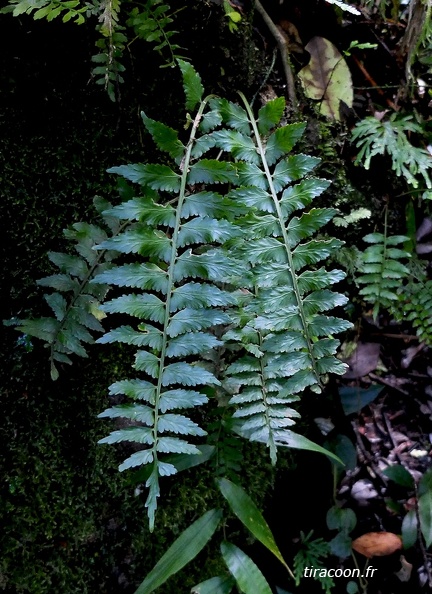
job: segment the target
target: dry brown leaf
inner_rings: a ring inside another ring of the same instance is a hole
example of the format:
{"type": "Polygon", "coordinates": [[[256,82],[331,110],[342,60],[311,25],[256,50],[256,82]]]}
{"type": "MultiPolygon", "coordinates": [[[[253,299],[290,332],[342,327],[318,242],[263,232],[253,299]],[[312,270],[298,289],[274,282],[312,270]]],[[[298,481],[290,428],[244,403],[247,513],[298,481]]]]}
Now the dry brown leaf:
{"type": "Polygon", "coordinates": [[[378,343],[365,343],[359,342],[356,349],[350,358],[346,362],[349,366],[349,370],[345,373],[344,378],[347,379],[352,379],[362,377],[373,371],[377,368],[379,362],[380,346],[378,343]]]}
{"type": "Polygon", "coordinates": [[[307,97],[315,100],[320,101],[320,113],[331,119],[341,121],[340,108],[342,102],[350,108],[353,102],[353,85],[350,71],[343,57],[332,43],[323,37],[313,37],[305,47],[311,56],[309,64],[302,68],[298,74],[304,88],[307,97]]]}
{"type": "Polygon", "coordinates": [[[394,573],[399,579],[399,580],[403,582],[407,582],[410,580],[413,567],[413,565],[407,561],[403,555],[400,556],[401,567],[399,571],[394,573]]]}
{"type": "Polygon", "coordinates": [[[389,532],[371,532],[363,535],[353,541],[352,548],[357,552],[368,558],[376,556],[387,556],[402,548],[402,542],[400,537],[393,533],[389,532]]]}

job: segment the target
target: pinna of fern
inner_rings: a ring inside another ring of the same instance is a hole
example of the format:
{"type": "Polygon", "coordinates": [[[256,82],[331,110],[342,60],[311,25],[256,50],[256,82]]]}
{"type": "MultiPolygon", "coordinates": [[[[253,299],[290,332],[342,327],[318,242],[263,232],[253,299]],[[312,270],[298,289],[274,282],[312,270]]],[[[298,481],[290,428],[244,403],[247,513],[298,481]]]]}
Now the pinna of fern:
{"type": "MultiPolygon", "coordinates": [[[[236,183],[237,175],[233,164],[207,159],[197,160],[193,153],[202,155],[214,144],[203,140],[198,150],[198,129],[208,102],[201,100],[203,90],[199,77],[188,63],[179,61],[186,93],[186,109],[191,110],[200,105],[191,129],[188,143],[184,145],[174,130],[143,115],[144,124],[159,148],[167,153],[177,165],[174,169],[166,165],[141,164],[117,167],[110,170],[141,186],[138,196],[108,211],[107,215],[135,221],[124,233],[100,244],[99,249],[113,249],[125,254],[135,254],[138,260],[102,273],[95,281],[130,288],[129,292],[104,304],[103,310],[108,313],[128,314],[139,319],[135,325],[121,326],[98,340],[102,343],[123,342],[138,347],[134,364],[136,378],[117,381],[110,387],[110,394],[123,394],[133,402],[112,407],[103,412],[100,417],[122,417],[141,424],[114,431],[100,443],[132,441],[140,444],[145,448],[134,453],[121,464],[120,470],[142,465],[150,467],[147,502],[150,529],[153,530],[159,492],[159,477],[175,474],[175,465],[163,460],[166,454],[194,455],[201,453],[192,441],[206,432],[179,410],[203,405],[208,399],[199,389],[204,386],[221,384],[200,360],[200,355],[222,344],[211,330],[213,326],[230,324],[229,308],[236,303],[236,294],[217,285],[227,284],[244,275],[243,265],[220,248],[224,243],[241,235],[241,230],[229,220],[236,212],[235,204],[214,191],[201,191],[201,184],[236,183]]],[[[207,131],[211,125],[212,116],[207,118],[207,131]]]]}
{"type": "Polygon", "coordinates": [[[272,131],[281,121],[285,101],[280,97],[261,108],[257,121],[243,95],[244,109],[219,100],[222,121],[233,130],[215,131],[216,146],[241,158],[237,165],[241,186],[233,189],[227,196],[250,210],[241,223],[245,233],[233,242],[235,251],[251,265],[256,295],[244,307],[239,326],[227,332],[224,339],[237,341],[244,346],[246,353],[228,367],[225,385],[233,394],[229,404],[236,405],[237,431],[249,439],[265,443],[269,447],[271,459],[275,464],[278,445],[310,449],[320,449],[307,439],[296,434],[289,429],[299,415],[291,406],[306,387],[321,392],[323,375],[330,373],[343,374],[346,368],[335,356],[339,342],[332,335],[352,327],[349,322],[323,313],[347,302],[347,297],[328,288],[346,276],[339,270],[327,271],[314,265],[328,257],[343,244],[337,239],[310,239],[314,234],[337,213],[333,208],[313,208],[296,216],[329,186],[329,182],[309,175],[320,159],[301,154],[287,156],[303,133],[306,124],[297,123],[284,126],[272,131]]]}

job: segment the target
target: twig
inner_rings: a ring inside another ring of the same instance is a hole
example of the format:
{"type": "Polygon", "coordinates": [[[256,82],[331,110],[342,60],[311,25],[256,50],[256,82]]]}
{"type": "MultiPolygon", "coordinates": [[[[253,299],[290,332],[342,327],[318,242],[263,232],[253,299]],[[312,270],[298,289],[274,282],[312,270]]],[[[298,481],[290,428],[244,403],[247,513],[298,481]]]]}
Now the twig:
{"type": "Polygon", "coordinates": [[[395,390],[406,396],[409,396],[409,393],[396,385],[385,379],[373,373],[368,374],[371,379],[383,384],[384,385],[394,389],[395,390]]]}
{"type": "Polygon", "coordinates": [[[395,105],[395,103],[386,97],[384,92],[380,86],[376,83],[364,66],[362,62],[353,55],[353,58],[356,64],[361,71],[368,82],[370,82],[372,86],[376,89],[379,94],[384,97],[386,102],[389,107],[395,111],[398,111],[399,108],[395,105]]]}
{"type": "Polygon", "coordinates": [[[298,105],[293,74],[291,69],[287,38],[285,36],[274,23],[264,8],[259,0],[255,0],[255,7],[263,19],[277,43],[281,55],[284,72],[287,84],[287,91],[288,97],[291,103],[294,114],[298,115],[298,105]]]}

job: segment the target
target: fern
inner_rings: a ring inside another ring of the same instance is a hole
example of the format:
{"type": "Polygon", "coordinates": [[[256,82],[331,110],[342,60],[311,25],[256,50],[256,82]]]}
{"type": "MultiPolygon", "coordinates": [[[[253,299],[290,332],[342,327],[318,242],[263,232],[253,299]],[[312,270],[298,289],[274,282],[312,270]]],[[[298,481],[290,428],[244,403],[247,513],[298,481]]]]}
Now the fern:
{"type": "Polygon", "coordinates": [[[410,275],[404,285],[400,285],[397,291],[397,301],[393,301],[391,310],[398,322],[410,322],[415,330],[419,340],[430,346],[432,345],[432,281],[427,279],[424,267],[419,262],[414,260],[410,266],[410,275]]]}
{"type": "Polygon", "coordinates": [[[238,422],[238,431],[249,439],[265,443],[269,447],[271,459],[275,464],[277,446],[310,447],[312,443],[289,430],[299,415],[291,406],[306,387],[321,392],[323,374],[331,373],[344,374],[345,366],[334,356],[339,343],[332,335],[347,329],[351,324],[338,318],[324,315],[325,311],[346,304],[347,298],[326,288],[345,277],[340,270],[328,271],[314,266],[339,248],[343,243],[335,239],[310,239],[313,234],[334,217],[335,209],[313,209],[298,216],[292,216],[307,206],[328,187],[330,182],[307,176],[320,160],[302,154],[286,157],[303,133],[305,124],[290,124],[271,132],[279,123],[284,110],[284,99],[275,99],[262,108],[256,121],[246,99],[242,96],[246,109],[221,101],[212,103],[219,106],[223,121],[232,129],[213,134],[218,148],[229,150],[244,161],[237,163],[237,170],[242,186],[232,190],[228,197],[251,210],[241,221],[246,234],[234,245],[239,256],[249,263],[253,271],[255,298],[245,304],[237,327],[227,332],[224,338],[242,344],[247,353],[228,366],[226,388],[234,393],[229,403],[237,408],[234,417],[238,422]]]}
{"type": "MultiPolygon", "coordinates": [[[[92,248],[107,238],[106,231],[97,226],[81,222],[73,225],[72,229],[63,231],[67,239],[76,242],[75,249],[78,255],[72,255],[51,251],[48,256],[52,263],[60,269],[59,273],[44,278],[38,281],[39,285],[53,289],[55,291],[44,295],[46,301],[54,313],[54,317],[18,320],[14,322],[17,330],[27,335],[34,336],[46,342],[50,350],[51,377],[54,381],[59,375],[55,362],[71,363],[70,355],[87,356],[85,345],[94,343],[93,333],[100,333],[104,331],[100,322],[105,316],[99,306],[105,297],[108,289],[108,285],[91,283],[94,276],[109,269],[118,253],[111,250],[104,250],[98,253],[92,248]]],[[[114,236],[121,230],[118,218],[101,214],[104,222],[114,236]]],[[[94,202],[99,214],[110,204],[97,197],[94,202]]]]}
{"type": "Polygon", "coordinates": [[[96,46],[101,50],[98,54],[92,56],[92,61],[98,65],[93,68],[92,73],[96,78],[96,84],[103,84],[112,102],[116,100],[116,89],[118,84],[124,82],[121,74],[125,69],[120,60],[124,50],[127,38],[123,32],[125,28],[119,25],[120,5],[120,0],[103,0],[100,4],[100,11],[98,31],[103,36],[96,42],[96,46]]]}
{"type": "Polygon", "coordinates": [[[130,11],[127,23],[128,26],[132,27],[137,37],[143,39],[149,43],[155,44],[154,48],[161,56],[167,53],[168,55],[162,67],[175,66],[175,60],[183,57],[178,54],[177,50],[181,49],[180,46],[172,42],[171,38],[178,32],[170,29],[173,19],[169,12],[172,8],[161,0],[148,0],[142,9],[134,8],[130,11]]]}
{"type": "MultiPolygon", "coordinates": [[[[392,160],[392,168],[398,176],[403,176],[409,184],[415,188],[419,186],[419,177],[421,175],[428,190],[432,189],[432,183],[428,173],[432,165],[432,158],[427,150],[413,146],[407,137],[407,133],[414,133],[423,135],[424,131],[421,126],[412,121],[413,115],[399,118],[393,113],[387,121],[380,121],[374,117],[367,117],[356,124],[352,134],[352,139],[357,141],[356,145],[361,149],[356,158],[355,164],[363,163],[365,168],[369,170],[371,158],[378,154],[383,155],[388,154],[392,160]]],[[[430,197],[427,191],[423,197],[430,197]]]]}
{"type": "Polygon", "coordinates": [[[200,355],[223,344],[210,330],[215,326],[228,324],[231,320],[226,308],[236,303],[236,297],[233,293],[216,285],[243,276],[243,266],[217,246],[240,235],[240,230],[230,221],[235,211],[230,212],[230,202],[214,191],[200,192],[199,183],[220,183],[234,178],[232,164],[206,159],[194,163],[193,148],[198,128],[208,100],[201,101],[202,87],[199,77],[186,62],[178,61],[183,72],[188,110],[200,103],[187,144],[183,145],[174,130],[143,115],[144,124],[158,146],[178,163],[178,172],[165,165],[133,165],[117,167],[111,170],[141,185],[142,195],[110,210],[106,214],[136,221],[127,231],[100,244],[99,248],[140,255],[146,259],[143,263],[124,265],[101,274],[95,281],[140,289],[140,292],[129,292],[103,305],[102,309],[108,313],[128,314],[139,319],[135,326],[121,326],[97,341],[103,343],[119,341],[138,346],[134,367],[139,377],[115,382],[110,388],[110,394],[124,394],[135,402],[108,408],[100,417],[122,417],[139,422],[141,426],[116,430],[100,443],[133,441],[146,447],[133,454],[121,464],[120,470],[143,465],[152,468],[146,484],[149,490],[146,505],[151,529],[153,529],[159,491],[159,477],[176,473],[174,465],[163,460],[166,454],[199,454],[197,447],[188,440],[205,435],[205,431],[188,417],[175,411],[204,404],[208,400],[199,387],[221,383],[206,367],[200,355]],[[174,197],[169,204],[163,205],[165,192],[174,197]],[[224,218],[216,217],[224,207],[224,218]]]}
{"type": "Polygon", "coordinates": [[[84,15],[88,10],[88,6],[80,6],[80,0],[8,0],[8,5],[1,9],[0,13],[5,13],[10,12],[15,16],[19,16],[23,14],[32,14],[35,21],[44,18],[48,21],[51,21],[61,15],[63,23],[72,20],[77,24],[82,24],[86,21],[84,15]]]}
{"type": "Polygon", "coordinates": [[[312,539],[313,530],[306,535],[301,531],[301,547],[294,557],[294,564],[295,584],[299,587],[302,577],[311,577],[319,581],[326,594],[330,594],[335,585],[334,581],[328,574],[323,562],[330,554],[329,546],[322,538],[312,539]],[[308,569],[311,570],[312,575],[307,576],[304,572],[308,569]]]}
{"type": "Polygon", "coordinates": [[[410,254],[398,246],[409,240],[407,236],[388,236],[384,233],[370,233],[362,239],[371,245],[360,255],[359,272],[364,273],[356,279],[361,284],[365,285],[359,292],[367,302],[373,304],[373,317],[376,319],[381,308],[390,309],[398,299],[398,290],[409,274],[409,270],[401,260],[410,258],[410,254]]]}

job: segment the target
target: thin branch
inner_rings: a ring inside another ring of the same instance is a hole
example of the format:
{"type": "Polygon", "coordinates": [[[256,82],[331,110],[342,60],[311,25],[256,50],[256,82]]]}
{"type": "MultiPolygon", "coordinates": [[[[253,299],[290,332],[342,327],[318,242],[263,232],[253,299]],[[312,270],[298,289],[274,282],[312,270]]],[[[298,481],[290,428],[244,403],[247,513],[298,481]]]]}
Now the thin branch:
{"type": "Polygon", "coordinates": [[[291,68],[288,46],[287,40],[285,36],[275,24],[267,13],[259,0],[255,0],[255,5],[256,9],[262,17],[274,38],[278,46],[281,55],[284,72],[287,84],[287,89],[288,97],[291,103],[294,114],[297,115],[298,111],[298,105],[293,74],[291,68]]]}

